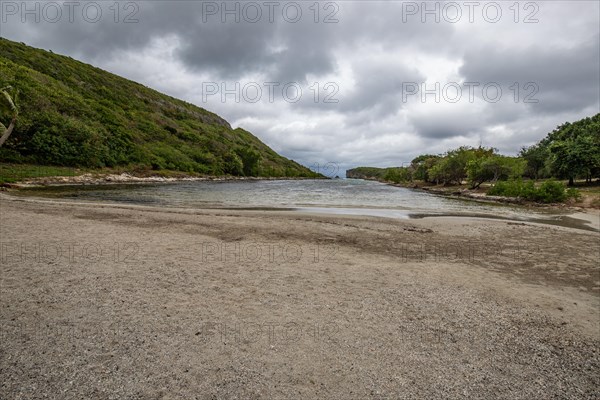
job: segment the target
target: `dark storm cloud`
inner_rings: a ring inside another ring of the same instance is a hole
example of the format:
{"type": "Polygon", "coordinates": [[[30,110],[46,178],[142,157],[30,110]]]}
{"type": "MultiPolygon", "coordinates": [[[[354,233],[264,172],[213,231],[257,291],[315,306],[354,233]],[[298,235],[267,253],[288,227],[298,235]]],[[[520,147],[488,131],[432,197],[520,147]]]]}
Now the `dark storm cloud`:
{"type": "Polygon", "coordinates": [[[196,33],[185,37],[185,45],[180,54],[181,59],[188,67],[199,70],[211,69],[224,78],[235,78],[250,73],[267,73],[272,81],[304,81],[307,74],[322,74],[332,72],[334,65],[331,47],[326,38],[330,37],[323,25],[314,25],[314,29],[307,29],[306,25],[258,23],[223,24],[219,22],[196,26],[196,33]]]}
{"type": "MultiPolygon", "coordinates": [[[[33,46],[52,50],[59,53],[79,56],[88,59],[108,57],[115,51],[123,49],[138,50],[148,44],[153,37],[168,33],[167,24],[161,24],[161,8],[152,2],[129,2],[133,5],[127,9],[124,1],[118,11],[114,11],[114,3],[104,2],[76,1],[72,6],[65,6],[63,2],[42,2],[38,1],[16,2],[2,1],[2,11],[7,11],[8,3],[15,3],[19,9],[16,15],[5,15],[1,30],[2,36],[15,40],[21,40],[33,46]],[[54,14],[49,19],[44,11],[44,3],[58,4],[61,15],[60,19],[53,23],[54,14]],[[40,12],[28,15],[25,10],[36,10],[40,12]],[[97,12],[98,8],[101,13],[98,19],[97,12]]],[[[167,18],[176,18],[186,11],[166,7],[167,18]]]]}
{"type": "Polygon", "coordinates": [[[552,45],[531,47],[526,49],[479,49],[470,51],[465,55],[464,64],[460,71],[467,81],[480,82],[497,82],[506,89],[516,82],[521,86],[520,101],[524,100],[528,93],[539,102],[529,104],[535,113],[552,113],[569,110],[575,111],[598,103],[600,94],[600,59],[598,53],[600,49],[600,35],[590,36],[588,41],[575,44],[567,48],[552,45]],[[527,90],[523,88],[529,82],[534,83],[540,90],[534,95],[534,86],[527,90]]]}
{"type": "MultiPolygon", "coordinates": [[[[235,22],[235,16],[224,14],[223,2],[181,1],[120,2],[119,23],[114,23],[115,13],[113,3],[101,2],[102,19],[94,23],[87,22],[82,15],[86,2],[78,2],[74,23],[65,22],[67,10],[63,7],[63,17],[57,24],[42,20],[37,24],[30,16],[24,25],[19,15],[9,17],[3,29],[7,37],[16,37],[29,42],[34,41],[37,46],[69,54],[78,54],[87,58],[100,59],[120,50],[141,50],[155,38],[173,34],[181,38],[183,45],[178,54],[185,65],[192,69],[217,71],[222,78],[226,79],[253,72],[269,72],[271,80],[303,80],[307,74],[325,74],[333,71],[335,64],[333,57],[336,50],[342,48],[353,49],[356,45],[373,43],[391,50],[400,43],[433,48],[441,52],[440,39],[447,39],[453,30],[452,26],[444,25],[428,26],[413,18],[406,23],[401,23],[401,3],[372,2],[353,7],[346,3],[336,3],[338,8],[333,15],[331,9],[320,10],[319,23],[314,22],[314,11],[309,9],[312,3],[301,3],[302,18],[292,24],[286,15],[294,12],[283,13],[281,3],[273,12],[272,20],[267,7],[261,7],[262,17],[256,22],[250,22],[240,10],[239,22],[235,22]],[[331,14],[332,23],[322,23],[331,14]],[[131,23],[123,22],[131,14],[131,23]],[[218,6],[218,10],[212,10],[213,4],[218,6]]],[[[30,10],[41,2],[24,2],[30,10]]],[[[93,6],[87,14],[94,14],[93,6]]],[[[228,2],[239,5],[244,2],[228,2]]]]}
{"type": "MultiPolygon", "coordinates": [[[[124,19],[133,12],[131,19],[139,22],[114,22],[115,12],[110,3],[101,3],[102,18],[96,23],[87,22],[82,15],[84,6],[77,6],[73,23],[50,23],[42,18],[38,24],[31,15],[23,24],[20,15],[10,16],[2,28],[4,35],[61,53],[77,55],[89,59],[100,60],[120,51],[140,51],[154,39],[173,34],[181,39],[182,45],[176,54],[187,67],[196,71],[210,71],[221,79],[234,79],[250,73],[268,73],[270,81],[303,81],[307,74],[324,74],[332,71],[334,66],[333,55],[336,33],[341,32],[338,23],[314,23],[314,16],[309,13],[309,3],[302,4],[303,16],[297,23],[291,23],[289,18],[281,10],[281,6],[270,15],[267,7],[261,7],[263,15],[257,22],[251,22],[239,7],[241,17],[237,23],[235,15],[222,14],[222,2],[185,1],[131,2],[136,8],[121,9],[119,19],[124,19]],[[220,8],[214,14],[213,4],[220,8]]],[[[41,2],[27,2],[22,8],[34,9],[41,2]]],[[[242,2],[229,2],[239,6],[242,2]]],[[[90,8],[89,15],[96,8],[90,8]]]]}
{"type": "MultiPolygon", "coordinates": [[[[186,5],[195,22],[187,25],[186,31],[176,28],[172,31],[185,39],[185,46],[180,53],[181,59],[187,66],[198,70],[211,69],[218,72],[225,79],[254,72],[268,73],[270,80],[278,82],[303,82],[308,75],[323,75],[334,72],[336,68],[335,55],[338,50],[359,51],[360,47],[374,43],[388,51],[394,51],[399,43],[423,47],[439,52],[448,47],[439,45],[441,39],[447,40],[452,35],[453,27],[446,25],[427,26],[414,19],[400,24],[402,11],[401,2],[391,3],[382,2],[360,3],[356,7],[349,3],[336,3],[336,9],[319,10],[319,23],[315,23],[313,4],[304,2],[301,6],[302,16],[297,22],[291,23],[282,10],[282,5],[275,9],[273,22],[268,19],[264,8],[262,18],[256,23],[249,22],[242,17],[239,23],[230,23],[234,20],[229,16],[201,16],[201,3],[186,5]],[[222,24],[222,17],[229,21],[222,24]],[[332,19],[324,24],[328,16],[332,19]]],[[[363,64],[368,64],[372,61],[365,57],[363,64]]]]}

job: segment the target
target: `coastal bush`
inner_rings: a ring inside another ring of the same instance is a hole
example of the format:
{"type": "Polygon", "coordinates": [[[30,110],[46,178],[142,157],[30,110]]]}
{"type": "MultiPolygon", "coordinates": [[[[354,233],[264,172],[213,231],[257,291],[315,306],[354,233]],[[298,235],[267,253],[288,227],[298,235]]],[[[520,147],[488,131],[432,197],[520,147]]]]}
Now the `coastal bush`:
{"type": "Polygon", "coordinates": [[[237,176],[241,176],[243,173],[243,163],[241,159],[235,152],[230,152],[224,156],[223,160],[224,164],[223,171],[226,174],[237,176]]]}
{"type": "Polygon", "coordinates": [[[402,167],[398,167],[396,168],[386,168],[383,178],[386,181],[397,183],[408,182],[412,180],[412,176],[411,172],[408,168],[402,167]]]}
{"type": "Polygon", "coordinates": [[[582,198],[581,192],[575,188],[569,187],[566,191],[566,195],[567,199],[573,199],[577,201],[580,201],[582,198]]]}
{"type": "Polygon", "coordinates": [[[561,183],[553,180],[549,180],[542,183],[535,193],[535,201],[546,203],[562,202],[566,200],[566,190],[565,186],[561,183]]]}
{"type": "Polygon", "coordinates": [[[540,186],[536,188],[533,181],[524,181],[521,179],[514,179],[507,181],[498,181],[487,193],[488,195],[512,197],[518,197],[527,200],[544,203],[552,203],[563,202],[570,198],[580,199],[580,193],[575,189],[569,189],[568,191],[563,183],[552,180],[545,181],[540,186]]]}

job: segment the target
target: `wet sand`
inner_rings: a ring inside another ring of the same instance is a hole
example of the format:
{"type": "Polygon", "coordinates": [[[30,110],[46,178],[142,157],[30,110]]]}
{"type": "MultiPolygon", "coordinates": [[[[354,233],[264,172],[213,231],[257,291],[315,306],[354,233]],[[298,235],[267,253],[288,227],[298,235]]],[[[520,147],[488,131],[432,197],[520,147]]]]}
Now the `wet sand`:
{"type": "MultiPolygon", "coordinates": [[[[594,398],[600,394],[600,233],[578,229],[516,221],[447,217],[404,219],[260,210],[193,210],[75,203],[16,198],[0,194],[0,382],[0,398],[335,398],[594,398]]],[[[594,222],[598,216],[586,214],[594,222]]]]}

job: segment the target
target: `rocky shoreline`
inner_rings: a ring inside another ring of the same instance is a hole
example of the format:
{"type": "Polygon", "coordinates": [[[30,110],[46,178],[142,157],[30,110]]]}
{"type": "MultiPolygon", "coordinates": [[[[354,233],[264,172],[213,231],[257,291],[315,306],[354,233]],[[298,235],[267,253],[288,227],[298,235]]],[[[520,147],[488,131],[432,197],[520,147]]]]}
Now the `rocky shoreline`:
{"type": "Polygon", "coordinates": [[[571,208],[577,210],[585,208],[563,203],[547,203],[547,204],[530,201],[517,197],[511,197],[487,195],[486,193],[469,189],[465,187],[444,187],[420,186],[414,183],[409,185],[380,180],[373,178],[360,178],[358,179],[373,180],[391,186],[411,189],[425,191],[429,193],[446,197],[457,198],[487,203],[506,204],[510,204],[548,208],[571,208]]]}
{"type": "Polygon", "coordinates": [[[319,179],[317,178],[291,177],[247,177],[225,176],[188,176],[184,175],[180,176],[136,176],[126,172],[119,174],[94,174],[88,173],[75,176],[55,176],[26,179],[22,181],[14,183],[4,183],[1,187],[12,189],[31,188],[43,186],[84,185],[127,184],[160,183],[168,183],[192,181],[228,181],[281,180],[290,180],[319,179]]]}

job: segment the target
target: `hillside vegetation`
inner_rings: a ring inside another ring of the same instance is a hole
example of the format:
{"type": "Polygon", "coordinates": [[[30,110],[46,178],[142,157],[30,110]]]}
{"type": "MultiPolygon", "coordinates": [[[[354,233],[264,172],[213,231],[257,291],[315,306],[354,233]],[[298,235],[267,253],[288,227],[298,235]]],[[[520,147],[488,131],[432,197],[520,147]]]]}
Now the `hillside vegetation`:
{"type": "MultiPolygon", "coordinates": [[[[191,104],[160,93],[139,84],[70,58],[0,38],[0,87],[11,86],[18,95],[19,116],[14,131],[0,150],[0,162],[7,163],[92,168],[128,168],[133,171],[166,170],[180,171],[193,174],[280,177],[321,177],[308,169],[279,155],[249,132],[239,128],[233,130],[228,122],[217,115],[191,104]]],[[[10,120],[9,115],[0,115],[0,121],[10,120]]]]}

